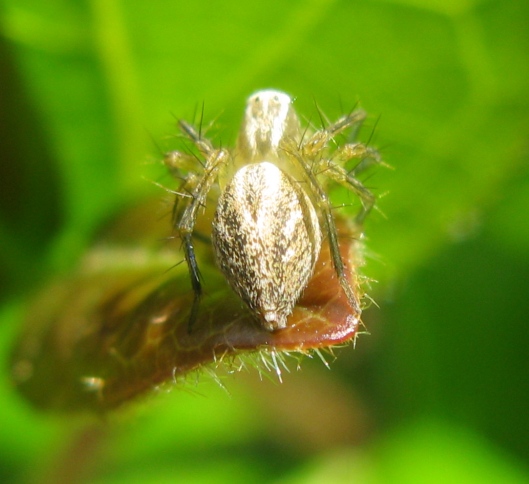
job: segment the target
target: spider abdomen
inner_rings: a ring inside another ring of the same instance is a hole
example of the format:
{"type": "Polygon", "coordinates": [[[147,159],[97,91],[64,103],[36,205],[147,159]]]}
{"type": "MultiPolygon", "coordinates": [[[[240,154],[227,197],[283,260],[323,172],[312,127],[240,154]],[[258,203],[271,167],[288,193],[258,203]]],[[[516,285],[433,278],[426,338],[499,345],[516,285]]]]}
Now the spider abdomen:
{"type": "Polygon", "coordinates": [[[317,214],[311,201],[298,183],[271,162],[261,162],[247,165],[239,169],[220,196],[213,222],[212,236],[217,262],[229,284],[254,313],[265,329],[272,331],[286,327],[286,321],[312,275],[321,247],[321,234],[317,214]]]}

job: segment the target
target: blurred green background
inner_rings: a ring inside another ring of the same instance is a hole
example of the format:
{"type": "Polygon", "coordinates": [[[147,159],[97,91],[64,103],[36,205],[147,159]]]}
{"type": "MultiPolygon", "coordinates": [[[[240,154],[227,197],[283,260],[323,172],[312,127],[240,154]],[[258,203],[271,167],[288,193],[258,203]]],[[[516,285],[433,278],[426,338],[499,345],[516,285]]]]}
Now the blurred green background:
{"type": "Polygon", "coordinates": [[[529,382],[527,353],[529,308],[529,3],[524,0],[266,1],[226,1],[0,0],[0,348],[2,360],[0,387],[0,482],[166,482],[233,482],[334,483],[529,482],[529,382]],[[364,272],[378,281],[369,292],[377,303],[364,314],[371,336],[360,337],[356,348],[339,349],[329,372],[319,361],[303,360],[300,370],[285,375],[283,384],[260,380],[256,371],[226,377],[228,394],[206,376],[197,386],[193,375],[187,387],[154,397],[103,422],[40,414],[14,392],[8,380],[7,359],[29,298],[54,273],[71,269],[100,221],[127,202],[148,194],[162,195],[148,180],[160,180],[159,150],[173,149],[174,117],[192,118],[196,106],[204,102],[207,120],[219,116],[218,127],[224,145],[233,143],[247,95],[268,86],[295,95],[297,112],[315,118],[314,100],[332,120],[359,101],[372,116],[364,133],[367,137],[379,117],[373,140],[393,169],[377,169],[367,183],[380,197],[379,208],[367,221],[368,261],[364,272]]]}

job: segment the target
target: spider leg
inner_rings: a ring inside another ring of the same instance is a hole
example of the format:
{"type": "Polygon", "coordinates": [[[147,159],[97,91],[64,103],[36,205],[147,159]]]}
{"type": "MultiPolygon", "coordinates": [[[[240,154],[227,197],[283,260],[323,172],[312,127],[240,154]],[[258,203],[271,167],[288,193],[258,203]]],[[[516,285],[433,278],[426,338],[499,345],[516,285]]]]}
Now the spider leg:
{"type": "Polygon", "coordinates": [[[304,155],[310,158],[321,151],[325,150],[331,140],[344,131],[352,127],[359,127],[366,118],[367,115],[365,111],[361,110],[352,111],[349,115],[344,116],[332,124],[327,127],[317,131],[307,140],[303,141],[300,147],[303,154],[304,155]]]}
{"type": "Polygon", "coordinates": [[[357,177],[361,172],[365,171],[374,165],[383,165],[387,166],[382,160],[380,154],[376,149],[361,143],[349,143],[338,148],[332,155],[332,160],[336,163],[343,165],[351,160],[359,160],[357,164],[352,169],[348,171],[348,174],[353,177],[357,177]]]}
{"type": "Polygon", "coordinates": [[[176,178],[180,178],[183,171],[193,173],[197,165],[201,161],[198,157],[190,153],[184,153],[177,151],[171,151],[164,154],[163,162],[168,169],[171,175],[176,178]]]}
{"type": "Polygon", "coordinates": [[[377,151],[360,144],[346,145],[342,148],[338,150],[338,155],[332,159],[324,159],[319,161],[320,169],[323,171],[332,179],[354,192],[360,199],[362,206],[359,212],[355,217],[355,221],[358,226],[362,225],[366,217],[370,213],[376,202],[376,197],[370,190],[366,188],[362,182],[356,178],[357,174],[367,168],[369,165],[363,162],[370,157],[374,157],[376,163],[381,163],[380,158],[377,151]],[[344,167],[336,163],[336,159],[340,159],[342,150],[346,154],[345,159],[349,160],[355,158],[360,158],[360,163],[353,170],[348,172],[344,167]]]}
{"type": "Polygon", "coordinates": [[[333,179],[355,193],[361,199],[362,207],[355,219],[356,225],[361,226],[369,213],[375,205],[376,197],[355,177],[373,164],[382,164],[378,151],[362,143],[348,143],[338,148],[333,154],[331,160],[321,156],[329,144],[337,135],[350,128],[355,128],[356,132],[366,118],[366,113],[362,110],[355,110],[327,127],[316,132],[301,145],[300,150],[304,158],[312,160],[319,172],[325,173],[333,179]],[[360,161],[349,173],[342,165],[354,158],[360,161]]]}
{"type": "MultiPolygon", "coordinates": [[[[222,149],[215,149],[207,139],[202,138],[199,132],[191,125],[184,121],[180,121],[179,126],[181,130],[193,143],[204,159],[202,176],[191,176],[185,186],[189,191],[189,197],[178,199],[173,211],[173,228],[182,241],[184,253],[190,276],[191,286],[194,292],[194,297],[188,324],[188,331],[192,328],[197,318],[202,289],[201,278],[192,238],[199,208],[205,206],[207,196],[218,175],[219,171],[229,160],[229,151],[222,149]]],[[[166,157],[166,162],[172,170],[187,169],[193,164],[196,168],[197,158],[190,154],[184,154],[177,152],[170,152],[166,157]]]]}
{"type": "Polygon", "coordinates": [[[328,239],[332,261],[341,286],[350,304],[358,317],[361,313],[361,308],[359,299],[353,290],[346,276],[345,267],[340,251],[336,226],[332,212],[332,206],[326,193],[318,181],[316,176],[313,170],[300,151],[291,146],[284,149],[305,175],[307,181],[310,189],[321,211],[324,224],[328,239]]]}
{"type": "Polygon", "coordinates": [[[202,294],[201,277],[197,261],[196,260],[192,238],[192,234],[186,234],[182,236],[182,240],[185,257],[189,271],[192,288],[194,293],[194,297],[188,322],[188,330],[190,332],[198,315],[199,304],[202,294]]]}
{"type": "Polygon", "coordinates": [[[346,276],[344,263],[339,248],[337,231],[329,198],[317,178],[317,173],[324,173],[337,182],[351,190],[361,199],[362,207],[355,220],[356,226],[361,227],[364,220],[375,204],[376,198],[356,177],[358,173],[369,166],[373,162],[380,163],[380,157],[377,151],[361,143],[349,143],[337,149],[333,154],[333,158],[329,159],[322,155],[336,136],[350,128],[355,128],[355,133],[366,118],[366,113],[361,110],[355,110],[327,127],[317,131],[306,140],[302,140],[298,147],[291,143],[285,143],[284,148],[304,174],[309,187],[321,211],[324,225],[328,238],[332,261],[341,286],[351,306],[358,316],[361,312],[359,297],[354,292],[346,276]],[[357,166],[350,172],[338,163],[344,163],[353,159],[360,160],[357,166]]]}

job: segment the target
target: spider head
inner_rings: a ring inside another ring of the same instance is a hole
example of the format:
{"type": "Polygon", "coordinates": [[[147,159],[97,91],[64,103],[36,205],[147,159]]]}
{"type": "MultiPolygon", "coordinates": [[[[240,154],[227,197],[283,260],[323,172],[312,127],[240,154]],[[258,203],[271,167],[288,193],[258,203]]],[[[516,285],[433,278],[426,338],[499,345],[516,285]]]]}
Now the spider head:
{"type": "Polygon", "coordinates": [[[263,90],[255,93],[248,99],[245,113],[238,139],[238,152],[241,162],[245,164],[253,162],[267,161],[276,161],[281,157],[279,147],[282,140],[286,138],[300,140],[300,126],[298,117],[292,105],[292,100],[287,94],[273,90],[263,90]]]}

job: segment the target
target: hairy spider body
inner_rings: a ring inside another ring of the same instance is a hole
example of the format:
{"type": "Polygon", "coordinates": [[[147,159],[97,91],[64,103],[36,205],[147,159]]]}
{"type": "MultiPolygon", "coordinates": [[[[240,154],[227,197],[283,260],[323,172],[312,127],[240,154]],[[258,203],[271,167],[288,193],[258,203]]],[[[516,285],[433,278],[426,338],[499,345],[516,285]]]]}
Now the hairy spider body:
{"type": "Polygon", "coordinates": [[[320,180],[325,177],[347,187],[359,196],[362,206],[355,220],[359,226],[374,205],[374,197],[355,176],[368,159],[380,162],[378,152],[360,143],[346,144],[329,153],[329,145],[336,135],[353,126],[358,126],[365,118],[365,112],[358,110],[340,118],[337,122],[310,135],[301,132],[300,123],[289,96],[279,91],[268,90],[257,92],[248,99],[245,114],[235,150],[217,149],[188,123],[180,121],[180,129],[194,144],[204,159],[202,176],[197,176],[193,168],[198,162],[193,156],[176,152],[167,153],[165,160],[171,170],[189,172],[183,186],[187,194],[179,193],[173,216],[175,230],[182,240],[195,296],[190,318],[191,326],[198,312],[202,288],[192,240],[193,231],[199,207],[205,206],[209,190],[225,174],[231,176],[220,194],[212,226],[212,241],[218,265],[231,287],[247,305],[265,330],[276,331],[286,327],[288,318],[311,277],[321,249],[322,231],[327,238],[335,271],[355,315],[360,318],[360,301],[347,280],[344,263],[340,254],[337,234],[330,202],[320,180]],[[349,173],[343,165],[351,159],[359,160],[358,167],[349,173]]]}
{"type": "Polygon", "coordinates": [[[286,321],[312,274],[321,246],[321,233],[317,215],[311,202],[295,181],[270,162],[261,162],[244,166],[239,169],[220,197],[213,222],[212,240],[219,266],[235,291],[257,316],[267,330],[286,328],[286,321]]]}

